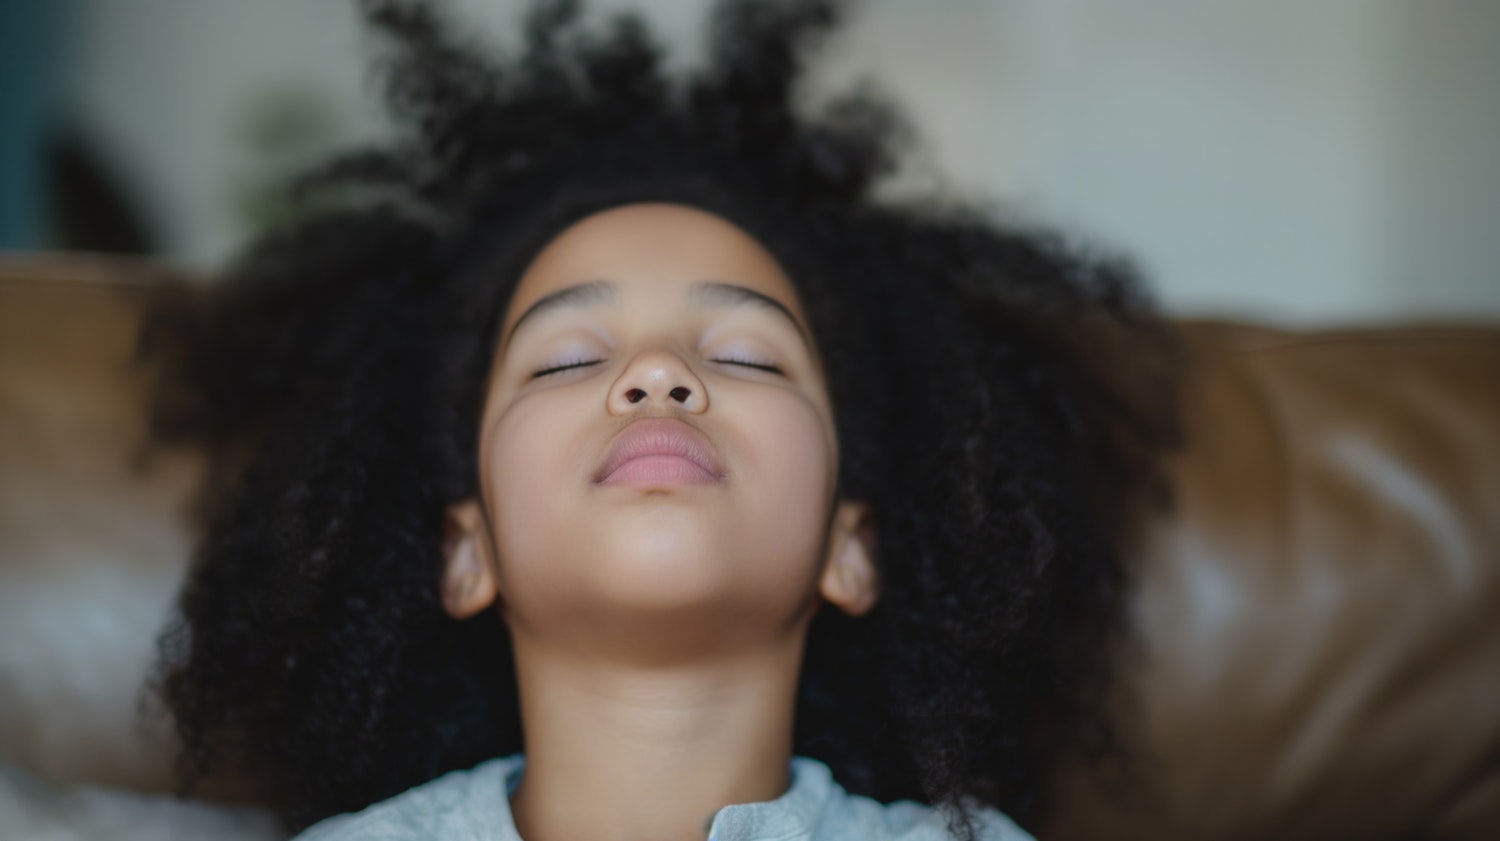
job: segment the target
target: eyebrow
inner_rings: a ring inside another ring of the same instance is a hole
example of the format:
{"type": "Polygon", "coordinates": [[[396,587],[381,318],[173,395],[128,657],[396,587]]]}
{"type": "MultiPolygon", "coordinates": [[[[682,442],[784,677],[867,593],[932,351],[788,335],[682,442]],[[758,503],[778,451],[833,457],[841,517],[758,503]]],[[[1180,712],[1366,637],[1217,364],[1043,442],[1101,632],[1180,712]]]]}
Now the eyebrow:
{"type": "MultiPolygon", "coordinates": [[[[784,304],[776,299],[746,287],[717,281],[698,281],[689,288],[688,300],[702,307],[730,308],[747,305],[765,308],[782,316],[797,332],[809,349],[815,348],[802,324],[784,304]]],[[[528,319],[556,310],[591,306],[614,301],[619,287],[613,281],[596,279],[561,289],[543,296],[535,302],[516,320],[501,347],[501,352],[528,319]]]]}

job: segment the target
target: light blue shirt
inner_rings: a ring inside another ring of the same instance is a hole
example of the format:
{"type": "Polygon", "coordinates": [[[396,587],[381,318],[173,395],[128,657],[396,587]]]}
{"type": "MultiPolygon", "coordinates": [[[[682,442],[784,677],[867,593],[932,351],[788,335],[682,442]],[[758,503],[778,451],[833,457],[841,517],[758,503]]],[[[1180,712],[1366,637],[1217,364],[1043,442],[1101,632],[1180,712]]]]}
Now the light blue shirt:
{"type": "MultiPolygon", "coordinates": [[[[900,801],[887,805],[866,797],[850,794],[834,781],[827,765],[810,758],[796,757],[792,759],[790,788],[776,800],[725,806],[714,815],[709,832],[709,841],[945,841],[949,839],[942,811],[911,801],[900,801]]],[[[307,829],[295,841],[429,841],[521,841],[510,812],[509,797],[517,788],[524,768],[523,754],[489,760],[468,770],[454,771],[358,812],[331,817],[307,829]]],[[[1035,841],[1032,837],[995,809],[975,809],[980,838],[986,841],[1035,841]]]]}

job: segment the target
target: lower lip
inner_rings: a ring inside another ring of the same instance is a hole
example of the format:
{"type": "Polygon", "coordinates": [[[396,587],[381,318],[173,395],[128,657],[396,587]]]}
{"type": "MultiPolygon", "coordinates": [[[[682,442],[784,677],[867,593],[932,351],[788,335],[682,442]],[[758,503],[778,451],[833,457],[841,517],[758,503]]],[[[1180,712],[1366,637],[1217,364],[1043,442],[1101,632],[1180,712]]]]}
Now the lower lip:
{"type": "Polygon", "coordinates": [[[653,455],[634,458],[620,465],[599,483],[605,485],[673,485],[705,484],[719,481],[718,477],[690,459],[669,455],[653,455]]]}

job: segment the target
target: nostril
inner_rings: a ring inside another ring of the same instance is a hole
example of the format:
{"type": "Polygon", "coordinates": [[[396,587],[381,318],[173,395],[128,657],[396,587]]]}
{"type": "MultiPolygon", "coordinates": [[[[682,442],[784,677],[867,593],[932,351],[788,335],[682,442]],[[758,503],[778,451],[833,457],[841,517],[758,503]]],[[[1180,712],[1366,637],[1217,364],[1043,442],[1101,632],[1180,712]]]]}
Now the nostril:
{"type": "Polygon", "coordinates": [[[669,394],[671,397],[679,402],[686,402],[691,393],[687,387],[680,386],[673,389],[669,394]]]}
{"type": "Polygon", "coordinates": [[[641,388],[633,388],[628,390],[625,396],[629,402],[636,403],[645,398],[646,394],[641,388]]]}

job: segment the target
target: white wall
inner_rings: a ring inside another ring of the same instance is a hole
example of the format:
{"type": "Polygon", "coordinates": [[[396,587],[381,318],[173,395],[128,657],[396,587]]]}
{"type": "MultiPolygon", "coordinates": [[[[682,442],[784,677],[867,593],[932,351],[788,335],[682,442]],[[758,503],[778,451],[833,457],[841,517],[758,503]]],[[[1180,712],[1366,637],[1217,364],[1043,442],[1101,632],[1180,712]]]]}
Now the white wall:
{"type": "MultiPolygon", "coordinates": [[[[1489,0],[1246,0],[1242,2],[1059,0],[878,0],[864,8],[818,69],[820,89],[868,74],[903,99],[927,138],[929,158],[915,163],[908,186],[939,173],[971,196],[988,196],[1022,218],[1048,221],[1135,257],[1168,305],[1179,312],[1230,314],[1305,323],[1500,314],[1500,2],[1489,0]]],[[[85,129],[105,142],[177,258],[200,266],[218,261],[242,242],[245,230],[231,197],[266,170],[243,142],[245,113],[269,93],[297,88],[328,107],[328,140],[368,137],[380,126],[369,93],[352,3],[297,0],[84,0],[70,88],[72,109],[85,129]]],[[[694,61],[705,4],[696,0],[609,0],[602,8],[645,7],[682,64],[694,61]]],[[[467,0],[457,4],[481,31],[500,33],[519,3],[467,0]]]]}
{"type": "Polygon", "coordinates": [[[1402,3],[1390,15],[1382,80],[1389,94],[1383,103],[1383,134],[1391,139],[1386,146],[1386,200],[1380,204],[1379,295],[1396,307],[1422,310],[1495,312],[1500,305],[1500,3],[1492,0],[1439,0],[1427,4],[1402,3]]]}

